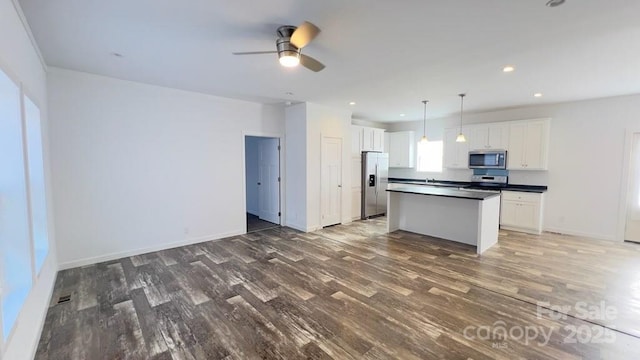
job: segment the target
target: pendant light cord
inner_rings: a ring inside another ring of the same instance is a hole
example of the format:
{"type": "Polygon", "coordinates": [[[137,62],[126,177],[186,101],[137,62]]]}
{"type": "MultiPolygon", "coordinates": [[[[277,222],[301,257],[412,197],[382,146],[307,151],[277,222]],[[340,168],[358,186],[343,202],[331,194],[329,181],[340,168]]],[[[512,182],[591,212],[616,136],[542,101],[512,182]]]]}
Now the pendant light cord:
{"type": "Polygon", "coordinates": [[[463,108],[464,96],[467,95],[463,93],[458,95],[461,97],[461,103],[460,120],[460,134],[462,134],[462,130],[463,112],[463,108]]]}
{"type": "Polygon", "coordinates": [[[424,107],[423,128],[423,137],[426,137],[426,124],[427,106],[428,100],[423,100],[424,107]]]}

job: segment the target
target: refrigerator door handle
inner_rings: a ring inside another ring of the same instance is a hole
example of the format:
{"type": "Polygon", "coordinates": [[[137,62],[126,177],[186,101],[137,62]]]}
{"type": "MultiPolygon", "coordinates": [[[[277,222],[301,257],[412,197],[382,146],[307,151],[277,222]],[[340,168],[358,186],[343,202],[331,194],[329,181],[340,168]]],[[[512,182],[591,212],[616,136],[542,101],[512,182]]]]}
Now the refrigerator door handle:
{"type": "MultiPolygon", "coordinates": [[[[376,162],[375,169],[375,176],[378,177],[378,165],[376,162]]],[[[377,198],[378,188],[377,184],[376,183],[375,186],[375,192],[377,198]]]]}

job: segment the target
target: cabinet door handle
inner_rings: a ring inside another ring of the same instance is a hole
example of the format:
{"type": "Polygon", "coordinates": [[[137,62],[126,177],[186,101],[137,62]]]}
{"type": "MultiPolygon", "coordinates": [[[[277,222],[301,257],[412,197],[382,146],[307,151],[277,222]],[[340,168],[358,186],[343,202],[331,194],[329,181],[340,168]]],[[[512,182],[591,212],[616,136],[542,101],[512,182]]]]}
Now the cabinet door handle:
{"type": "Polygon", "coordinates": [[[258,181],[257,185],[261,185],[260,181],[259,183],[258,181]]]}

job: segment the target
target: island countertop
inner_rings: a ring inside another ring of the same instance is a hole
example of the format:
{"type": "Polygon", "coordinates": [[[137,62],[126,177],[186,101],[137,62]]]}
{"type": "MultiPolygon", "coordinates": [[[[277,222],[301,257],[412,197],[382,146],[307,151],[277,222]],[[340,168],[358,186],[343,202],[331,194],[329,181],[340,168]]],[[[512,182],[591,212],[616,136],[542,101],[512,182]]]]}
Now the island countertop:
{"type": "Polygon", "coordinates": [[[483,200],[501,195],[499,192],[487,192],[468,190],[463,190],[452,188],[432,187],[417,185],[395,184],[390,184],[386,191],[390,192],[407,193],[412,194],[436,196],[467,199],[478,200],[483,200]]]}

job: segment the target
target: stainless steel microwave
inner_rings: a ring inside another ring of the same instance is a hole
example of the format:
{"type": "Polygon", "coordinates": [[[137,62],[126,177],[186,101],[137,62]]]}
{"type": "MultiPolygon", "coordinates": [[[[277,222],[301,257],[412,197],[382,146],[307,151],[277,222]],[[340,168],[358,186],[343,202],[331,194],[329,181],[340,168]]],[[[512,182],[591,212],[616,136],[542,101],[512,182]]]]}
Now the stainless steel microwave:
{"type": "Polygon", "coordinates": [[[507,150],[481,150],[477,151],[469,151],[469,160],[468,164],[470,169],[506,169],[507,159],[507,150]]]}

